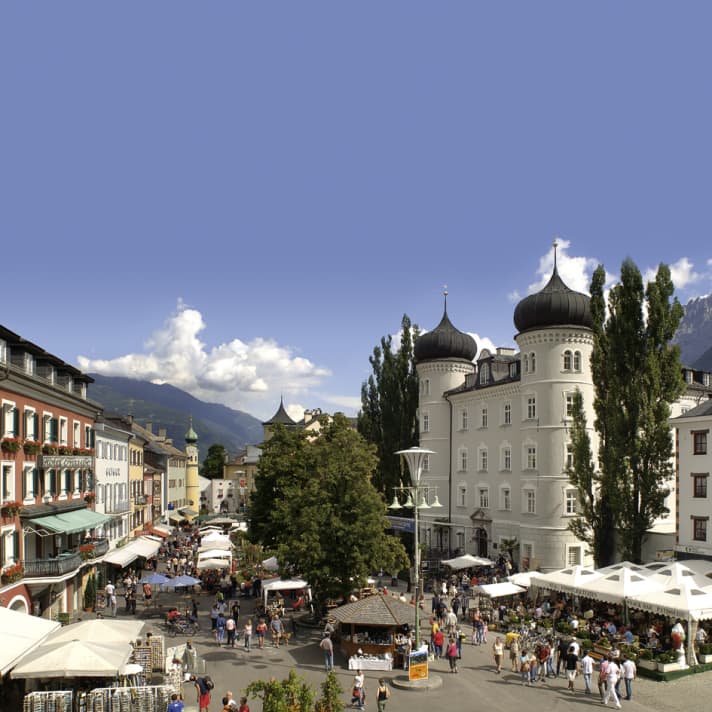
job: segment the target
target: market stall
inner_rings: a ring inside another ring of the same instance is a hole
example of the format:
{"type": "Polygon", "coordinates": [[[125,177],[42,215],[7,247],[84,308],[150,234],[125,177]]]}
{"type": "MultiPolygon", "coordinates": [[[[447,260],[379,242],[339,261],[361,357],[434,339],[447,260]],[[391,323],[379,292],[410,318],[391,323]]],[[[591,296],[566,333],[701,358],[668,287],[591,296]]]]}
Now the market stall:
{"type": "Polygon", "coordinates": [[[392,669],[397,650],[397,639],[401,636],[406,636],[415,624],[415,608],[393,597],[380,593],[353,602],[336,608],[330,612],[330,616],[340,625],[337,631],[339,648],[349,659],[349,669],[367,669],[388,670],[392,669]]]}
{"type": "Polygon", "coordinates": [[[442,560],[441,563],[455,570],[459,570],[469,568],[493,566],[493,562],[486,558],[474,556],[469,554],[467,554],[447,560],[442,560]]]}
{"type": "Polygon", "coordinates": [[[4,676],[22,657],[42,644],[52,632],[60,629],[60,623],[33,616],[0,606],[0,629],[2,633],[2,644],[0,648],[0,676],[4,676]]]}
{"type": "Polygon", "coordinates": [[[263,580],[261,586],[264,610],[267,613],[288,610],[290,606],[285,606],[283,598],[285,592],[293,593],[298,592],[302,592],[303,601],[302,605],[307,606],[311,601],[311,589],[308,583],[302,579],[287,579],[276,578],[263,580]]]}

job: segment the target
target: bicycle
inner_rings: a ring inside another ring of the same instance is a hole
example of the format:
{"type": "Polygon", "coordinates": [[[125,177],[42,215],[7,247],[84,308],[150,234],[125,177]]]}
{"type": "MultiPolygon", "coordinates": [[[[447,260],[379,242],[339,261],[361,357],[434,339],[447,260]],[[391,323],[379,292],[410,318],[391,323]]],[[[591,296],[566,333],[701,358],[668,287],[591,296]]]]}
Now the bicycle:
{"type": "Polygon", "coordinates": [[[179,633],[183,635],[195,635],[199,630],[199,625],[197,621],[192,621],[189,619],[179,618],[172,621],[167,621],[166,625],[171,636],[176,637],[179,633]]]}

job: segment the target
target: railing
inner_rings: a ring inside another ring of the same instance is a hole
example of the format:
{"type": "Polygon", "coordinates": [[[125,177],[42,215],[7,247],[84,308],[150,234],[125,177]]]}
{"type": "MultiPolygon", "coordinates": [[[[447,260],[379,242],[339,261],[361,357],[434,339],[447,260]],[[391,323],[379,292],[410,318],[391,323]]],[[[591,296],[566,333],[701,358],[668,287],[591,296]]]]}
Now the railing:
{"type": "Polygon", "coordinates": [[[120,501],[106,502],[104,509],[107,514],[116,514],[125,513],[130,510],[130,505],[129,500],[122,500],[120,501]]]}
{"type": "Polygon", "coordinates": [[[77,552],[66,554],[61,554],[57,558],[45,559],[26,560],[23,562],[24,568],[24,579],[33,578],[56,577],[62,576],[75,570],[81,567],[82,563],[82,556],[77,552]]]}

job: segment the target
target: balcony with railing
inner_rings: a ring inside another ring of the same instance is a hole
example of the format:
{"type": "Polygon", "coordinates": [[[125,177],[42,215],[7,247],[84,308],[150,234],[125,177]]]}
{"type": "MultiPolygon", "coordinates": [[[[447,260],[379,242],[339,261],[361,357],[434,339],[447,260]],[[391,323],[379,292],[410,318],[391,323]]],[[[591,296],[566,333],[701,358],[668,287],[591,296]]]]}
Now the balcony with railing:
{"type": "Polygon", "coordinates": [[[42,559],[27,559],[23,562],[25,579],[60,577],[72,572],[80,568],[83,562],[82,555],[77,551],[75,552],[66,552],[59,554],[54,558],[42,559]]]}
{"type": "Polygon", "coordinates": [[[104,506],[105,512],[108,514],[122,514],[130,512],[130,503],[128,499],[123,500],[107,501],[104,506]]]}

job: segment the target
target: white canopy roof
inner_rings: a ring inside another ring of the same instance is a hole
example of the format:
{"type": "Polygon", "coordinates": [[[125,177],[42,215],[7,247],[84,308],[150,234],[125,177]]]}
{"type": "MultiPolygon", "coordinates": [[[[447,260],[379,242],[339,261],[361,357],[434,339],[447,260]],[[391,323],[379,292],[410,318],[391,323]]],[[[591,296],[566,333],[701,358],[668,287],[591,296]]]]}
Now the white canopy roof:
{"type": "Polygon", "coordinates": [[[442,563],[456,570],[475,567],[486,566],[490,566],[494,563],[488,559],[474,556],[469,554],[467,554],[451,559],[442,561],[442,563]]]}
{"type": "Polygon", "coordinates": [[[508,581],[517,585],[522,586],[528,588],[531,584],[531,577],[537,572],[530,572],[520,572],[513,574],[508,577],[508,581]]]}
{"type": "Polygon", "coordinates": [[[500,582],[500,583],[480,585],[474,588],[476,592],[478,591],[492,598],[496,598],[518,594],[526,590],[525,588],[510,582],[500,582]]]}
{"type": "Polygon", "coordinates": [[[627,569],[634,572],[647,576],[651,575],[653,573],[643,565],[639,565],[628,561],[623,561],[596,570],[605,576],[606,576],[612,573],[616,573],[622,569],[627,569]]]}
{"type": "Polygon", "coordinates": [[[212,548],[199,551],[198,556],[198,560],[212,558],[222,558],[231,559],[232,555],[230,551],[225,549],[217,548],[212,548]]]}
{"type": "Polygon", "coordinates": [[[206,559],[199,559],[196,565],[197,570],[218,569],[222,569],[229,568],[231,564],[230,559],[222,558],[223,559],[215,558],[210,558],[206,559]]]}
{"type": "Polygon", "coordinates": [[[204,537],[199,548],[199,553],[213,549],[230,550],[232,549],[232,545],[228,538],[222,539],[216,539],[206,540],[204,537]]]}
{"type": "Polygon", "coordinates": [[[586,584],[585,590],[580,593],[594,600],[615,603],[621,603],[627,598],[645,593],[662,590],[663,586],[651,577],[640,572],[641,567],[637,566],[633,569],[624,566],[586,584]]]}
{"type": "Polygon", "coordinates": [[[285,579],[275,578],[262,581],[262,590],[265,603],[266,604],[269,593],[280,590],[295,590],[308,589],[309,585],[307,582],[301,579],[285,579]]]}
{"type": "Polygon", "coordinates": [[[0,629],[2,633],[2,645],[0,645],[0,676],[4,676],[23,656],[33,650],[45,640],[50,633],[61,627],[60,623],[22,613],[5,607],[0,607],[0,629]]]}
{"type": "Polygon", "coordinates": [[[712,581],[703,579],[705,578],[697,574],[696,571],[681,562],[671,562],[666,566],[657,570],[651,578],[661,583],[665,590],[678,587],[693,588],[700,588],[710,585],[712,581]]]}
{"type": "Polygon", "coordinates": [[[589,567],[585,567],[580,565],[577,565],[545,574],[536,573],[532,574],[531,581],[531,585],[555,591],[585,595],[582,589],[587,587],[589,583],[601,577],[603,575],[589,567]]]}
{"type": "Polygon", "coordinates": [[[140,637],[141,632],[146,625],[145,621],[113,619],[92,619],[69,624],[51,634],[45,643],[50,644],[73,640],[94,641],[104,643],[112,643],[116,642],[127,643],[140,637]]]}
{"type": "Polygon", "coordinates": [[[630,608],[648,611],[661,615],[690,619],[696,621],[712,619],[712,593],[692,587],[682,586],[661,591],[647,593],[627,599],[627,603],[630,608]]]}
{"type": "Polygon", "coordinates": [[[139,557],[150,558],[156,555],[161,545],[158,541],[144,537],[140,537],[130,542],[121,548],[111,551],[104,556],[103,561],[109,563],[120,566],[122,569],[139,557]]]}

